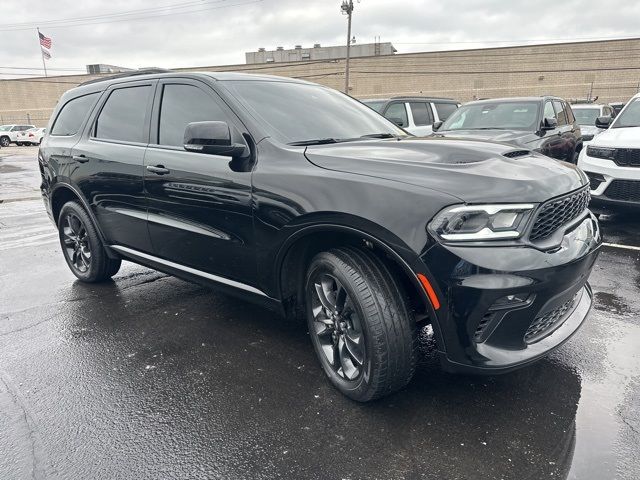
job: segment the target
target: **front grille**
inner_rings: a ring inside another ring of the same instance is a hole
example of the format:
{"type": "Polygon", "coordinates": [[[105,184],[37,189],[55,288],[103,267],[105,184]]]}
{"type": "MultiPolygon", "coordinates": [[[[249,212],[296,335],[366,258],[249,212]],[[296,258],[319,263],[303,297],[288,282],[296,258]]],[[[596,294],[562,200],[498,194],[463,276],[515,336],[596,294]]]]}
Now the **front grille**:
{"type": "Polygon", "coordinates": [[[640,149],[631,149],[619,148],[615,150],[614,161],[617,165],[622,166],[631,166],[636,167],[640,166],[640,149]]]}
{"type": "Polygon", "coordinates": [[[564,320],[567,314],[574,305],[578,294],[575,294],[573,298],[554,309],[536,317],[525,333],[524,339],[526,343],[532,343],[543,338],[564,320]]]}
{"type": "Polygon", "coordinates": [[[626,180],[613,180],[604,192],[604,196],[611,199],[627,201],[640,202],[640,181],[626,180]]]}
{"type": "Polygon", "coordinates": [[[529,155],[531,152],[528,150],[515,150],[507,152],[502,155],[509,158],[515,158],[517,157],[529,155]]]}
{"type": "Polygon", "coordinates": [[[586,186],[578,191],[549,201],[543,204],[539,209],[536,217],[535,222],[529,237],[532,242],[543,240],[547,238],[557,231],[562,226],[575,219],[587,208],[590,198],[590,194],[588,186],[586,186]]]}

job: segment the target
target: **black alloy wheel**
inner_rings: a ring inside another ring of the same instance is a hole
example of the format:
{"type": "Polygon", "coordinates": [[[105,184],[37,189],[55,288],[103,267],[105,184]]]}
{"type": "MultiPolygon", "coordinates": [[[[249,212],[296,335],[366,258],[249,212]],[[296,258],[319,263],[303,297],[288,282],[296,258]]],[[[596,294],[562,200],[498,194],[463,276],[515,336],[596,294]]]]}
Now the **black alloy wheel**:
{"type": "Polygon", "coordinates": [[[70,201],[63,206],[58,217],[58,227],[60,243],[66,261],[73,274],[82,281],[92,283],[107,280],[117,273],[121,264],[121,259],[109,257],[91,218],[80,203],[76,201],[70,201]]]}
{"type": "Polygon", "coordinates": [[[313,346],[322,367],[332,384],[345,395],[356,401],[364,402],[376,399],[403,388],[412,378],[417,360],[417,330],[415,320],[409,308],[409,301],[400,284],[383,261],[372,252],[354,247],[345,246],[317,254],[311,261],[307,271],[305,287],[305,298],[308,328],[313,346]]]}
{"type": "Polygon", "coordinates": [[[354,380],[361,375],[364,362],[365,352],[362,329],[359,317],[353,302],[346,290],[337,278],[327,273],[318,273],[313,280],[315,294],[311,298],[314,321],[314,332],[328,363],[338,376],[350,380],[354,380]]]}
{"type": "Polygon", "coordinates": [[[8,147],[10,144],[10,139],[7,137],[1,137],[0,140],[0,145],[3,147],[8,147]]]}

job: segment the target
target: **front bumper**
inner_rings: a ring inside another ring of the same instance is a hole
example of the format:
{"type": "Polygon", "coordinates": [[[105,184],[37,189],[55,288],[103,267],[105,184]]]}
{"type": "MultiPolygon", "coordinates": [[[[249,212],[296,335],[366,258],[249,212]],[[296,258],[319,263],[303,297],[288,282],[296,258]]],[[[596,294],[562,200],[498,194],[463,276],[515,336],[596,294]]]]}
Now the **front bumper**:
{"type": "Polygon", "coordinates": [[[620,166],[611,160],[595,158],[587,156],[585,147],[579,155],[578,166],[589,176],[591,183],[591,205],[596,212],[605,212],[622,208],[640,208],[640,167],[628,166],[620,166]]]}
{"type": "Polygon", "coordinates": [[[462,373],[504,373],[537,360],[564,343],[573,335],[585,320],[592,304],[592,293],[587,281],[597,257],[601,241],[597,219],[590,213],[577,227],[566,233],[561,246],[552,252],[538,250],[530,246],[506,247],[480,247],[435,245],[421,257],[436,281],[444,302],[438,311],[433,326],[443,367],[447,371],[462,373]]]}

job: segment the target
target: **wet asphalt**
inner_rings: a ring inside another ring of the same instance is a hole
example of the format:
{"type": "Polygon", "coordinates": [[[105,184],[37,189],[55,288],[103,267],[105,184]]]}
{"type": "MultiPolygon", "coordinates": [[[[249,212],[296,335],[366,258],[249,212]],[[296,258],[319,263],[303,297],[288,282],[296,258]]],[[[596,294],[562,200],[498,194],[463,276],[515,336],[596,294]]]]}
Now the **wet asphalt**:
{"type": "Polygon", "coordinates": [[[415,377],[406,390],[366,406],[352,402],[335,391],[324,378],[303,325],[291,324],[264,309],[125,261],[114,281],[98,285],[80,284],[68,270],[38,193],[39,178],[34,149],[13,147],[0,150],[0,479],[274,479],[533,479],[552,478],[588,480],[640,479],[640,216],[629,214],[601,218],[605,241],[617,246],[604,246],[591,278],[596,300],[589,320],[566,345],[539,363],[507,375],[492,377],[455,376],[440,371],[428,330],[422,333],[422,358],[415,377]]]}

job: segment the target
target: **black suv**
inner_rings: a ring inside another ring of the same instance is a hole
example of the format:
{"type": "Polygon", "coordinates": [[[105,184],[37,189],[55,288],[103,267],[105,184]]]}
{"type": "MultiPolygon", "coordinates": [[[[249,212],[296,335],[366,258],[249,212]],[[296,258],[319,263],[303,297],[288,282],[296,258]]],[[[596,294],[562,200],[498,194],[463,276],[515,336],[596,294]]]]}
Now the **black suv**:
{"type": "Polygon", "coordinates": [[[576,163],[579,153],[583,146],[581,130],[568,103],[561,98],[548,96],[538,97],[506,98],[483,100],[466,103],[452,114],[446,121],[434,123],[433,129],[436,135],[441,136],[492,140],[511,144],[517,147],[535,151],[556,159],[576,163]]]}
{"type": "Polygon", "coordinates": [[[56,108],[39,152],[43,196],[49,215],[58,227],[61,247],[71,271],[85,283],[110,279],[125,259],[253,299],[292,317],[306,315],[311,339],[323,369],[336,387],[353,399],[365,402],[401,388],[411,380],[417,360],[417,331],[431,323],[443,366],[450,371],[500,373],[528,364],[565,342],[584,322],[593,300],[587,281],[601,243],[597,221],[588,209],[589,181],[579,169],[535,153],[518,151],[502,144],[464,140],[415,139],[369,108],[330,88],[292,79],[231,73],[169,73],[119,77],[86,84],[65,93],[56,108]]]}

